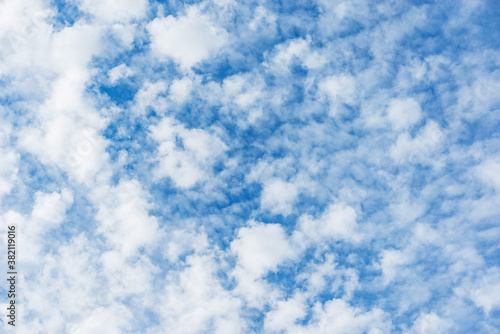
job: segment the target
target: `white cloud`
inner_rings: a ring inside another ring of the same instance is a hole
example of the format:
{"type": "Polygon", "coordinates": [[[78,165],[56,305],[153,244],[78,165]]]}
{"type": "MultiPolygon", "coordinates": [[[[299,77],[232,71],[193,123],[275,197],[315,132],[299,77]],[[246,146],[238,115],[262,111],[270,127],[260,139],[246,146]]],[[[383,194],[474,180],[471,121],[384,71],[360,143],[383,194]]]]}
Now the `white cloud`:
{"type": "Polygon", "coordinates": [[[500,309],[500,269],[496,267],[489,269],[487,273],[478,281],[471,287],[470,297],[477,306],[483,309],[486,314],[490,314],[491,311],[500,309]]]}
{"type": "Polygon", "coordinates": [[[396,200],[398,201],[389,205],[391,215],[393,219],[392,222],[397,226],[404,226],[414,221],[425,213],[425,206],[421,203],[420,203],[415,199],[409,199],[408,196],[402,196],[396,200]]]}
{"type": "Polygon", "coordinates": [[[249,24],[249,28],[254,31],[261,29],[269,33],[273,33],[275,31],[277,18],[274,14],[266,10],[265,6],[260,6],[256,8],[254,17],[249,24]]]}
{"type": "Polygon", "coordinates": [[[293,184],[277,179],[275,180],[271,180],[265,183],[262,191],[261,200],[261,205],[262,209],[267,210],[274,214],[281,214],[284,216],[291,214],[293,209],[293,205],[296,200],[299,193],[297,185],[293,184]]]}
{"type": "Polygon", "coordinates": [[[227,33],[224,29],[217,26],[208,15],[204,14],[195,6],[191,6],[186,11],[186,15],[178,17],[169,16],[164,18],[157,18],[148,24],[147,28],[151,36],[152,43],[151,46],[152,52],[161,59],[165,57],[170,57],[184,69],[188,69],[213,55],[226,43],[227,37],[227,33]]]}
{"type": "Polygon", "coordinates": [[[134,73],[133,72],[128,66],[124,64],[121,64],[109,70],[108,73],[109,80],[111,84],[114,84],[121,79],[126,78],[132,75],[134,73]]]}
{"type": "Polygon", "coordinates": [[[164,333],[166,327],[173,334],[192,334],[210,331],[219,334],[244,332],[243,328],[244,324],[240,316],[241,301],[233,296],[223,288],[217,278],[217,265],[212,256],[208,255],[191,255],[186,259],[187,266],[183,271],[173,272],[168,275],[164,290],[157,294],[157,308],[161,317],[160,327],[151,333],[164,333]]]}
{"type": "Polygon", "coordinates": [[[477,250],[469,246],[446,245],[443,253],[453,262],[449,269],[449,274],[453,276],[472,271],[478,270],[485,265],[484,260],[482,256],[478,254],[477,250]]]}
{"type": "Polygon", "coordinates": [[[19,154],[12,150],[6,151],[0,148],[0,160],[2,161],[2,165],[0,168],[0,199],[5,195],[9,193],[14,186],[14,182],[16,178],[18,167],[19,158],[19,154]]]}
{"type": "Polygon", "coordinates": [[[359,308],[353,307],[344,301],[339,299],[332,299],[321,306],[318,302],[314,307],[313,318],[311,324],[306,326],[295,326],[288,329],[287,333],[294,334],[314,334],[312,333],[324,334],[331,333],[332,329],[335,329],[335,333],[342,334],[351,334],[362,333],[375,334],[390,333],[392,325],[387,316],[381,309],[375,309],[365,312],[359,308]]]}
{"type": "MultiPolygon", "coordinates": [[[[89,79],[89,74],[86,67],[94,55],[99,54],[102,50],[102,43],[101,39],[102,29],[97,26],[82,23],[78,21],[72,27],[66,27],[60,31],[54,33],[52,39],[51,54],[47,55],[51,62],[50,66],[64,74],[69,74],[65,71],[86,71],[82,74],[77,73],[71,73],[77,79],[89,79]]],[[[61,95],[62,101],[68,102],[65,98],[61,95]]]]}
{"type": "Polygon", "coordinates": [[[47,37],[52,30],[52,26],[45,21],[55,15],[54,10],[45,6],[46,4],[42,1],[32,0],[18,1],[8,0],[0,2],[0,57],[4,58],[0,64],[0,74],[5,71],[9,72],[19,66],[25,66],[29,64],[25,62],[34,54],[38,56],[36,48],[48,42],[47,37]],[[30,55],[25,52],[30,49],[30,55]]]}
{"type": "Polygon", "coordinates": [[[411,98],[406,99],[393,99],[389,102],[387,110],[387,117],[389,121],[392,125],[395,130],[401,130],[406,129],[417,123],[422,117],[422,112],[420,106],[417,101],[411,98]]]}
{"type": "Polygon", "coordinates": [[[152,138],[159,142],[158,154],[159,165],[154,171],[154,175],[158,178],[170,177],[177,187],[184,188],[190,188],[200,182],[206,180],[211,173],[211,169],[214,164],[227,147],[215,134],[211,134],[201,129],[188,129],[167,116],[156,126],[150,128],[152,138]]]}
{"type": "MultiPolygon", "coordinates": [[[[357,231],[356,215],[353,209],[344,205],[331,205],[317,221],[309,217],[304,217],[298,227],[289,238],[280,225],[252,223],[249,227],[241,228],[236,239],[231,242],[231,251],[236,254],[238,259],[236,267],[232,273],[238,283],[237,292],[242,295],[250,306],[260,308],[267,304],[279,303],[280,295],[274,288],[261,279],[268,271],[277,269],[279,265],[284,264],[299,257],[309,246],[321,246],[322,241],[327,243],[330,239],[356,241],[360,240],[360,235],[357,231]]],[[[307,293],[313,296],[323,290],[327,283],[327,277],[337,276],[346,278],[343,285],[345,298],[351,298],[353,291],[358,287],[356,271],[348,270],[335,271],[334,257],[327,256],[324,264],[315,267],[312,273],[297,278],[307,281],[307,293]]],[[[268,326],[274,327],[280,326],[281,320],[274,320],[270,318],[268,326]]]]}
{"type": "Polygon", "coordinates": [[[239,230],[237,239],[233,240],[231,244],[231,250],[238,256],[238,265],[249,275],[256,278],[260,277],[270,270],[275,270],[279,264],[296,256],[296,251],[289,241],[282,227],[277,224],[261,224],[257,223],[239,230]]]}
{"type": "Polygon", "coordinates": [[[415,239],[416,240],[421,243],[434,243],[438,241],[439,239],[439,233],[428,225],[427,224],[417,223],[414,228],[413,231],[415,239]]]}
{"type": "Polygon", "coordinates": [[[407,266],[412,260],[412,256],[407,252],[402,251],[398,250],[385,250],[381,253],[380,268],[382,269],[383,277],[383,282],[385,286],[397,278],[397,276],[403,273],[402,267],[407,266]]]}
{"type": "Polygon", "coordinates": [[[254,164],[249,174],[245,177],[247,182],[259,182],[263,185],[269,181],[274,179],[278,177],[289,177],[293,176],[296,172],[296,170],[292,164],[294,160],[289,156],[280,159],[276,159],[271,161],[265,160],[261,160],[254,164]]]}
{"type": "Polygon", "coordinates": [[[109,307],[99,307],[92,313],[79,323],[70,327],[70,334],[84,334],[88,333],[105,334],[119,334],[128,331],[130,328],[129,322],[134,316],[131,310],[122,305],[113,305],[109,307]]]}
{"type": "Polygon", "coordinates": [[[27,104],[28,110],[33,121],[20,129],[18,136],[18,144],[21,149],[33,154],[44,164],[56,166],[78,181],[88,183],[93,182],[100,172],[107,166],[108,158],[105,148],[107,143],[98,133],[106,125],[106,120],[96,111],[92,100],[85,97],[86,86],[91,76],[91,72],[87,67],[93,56],[101,52],[101,28],[77,22],[73,26],[64,28],[58,31],[40,38],[39,44],[33,45],[33,52],[22,54],[28,59],[19,59],[30,73],[37,73],[38,79],[30,77],[36,85],[31,88],[34,99],[27,104]],[[36,99],[38,93],[44,99],[36,99]],[[40,81],[45,87],[39,87],[40,81]]]}
{"type": "Polygon", "coordinates": [[[1,204],[2,197],[10,192],[14,186],[17,176],[19,166],[19,162],[20,156],[17,152],[9,147],[9,143],[11,135],[12,130],[10,125],[5,120],[1,120],[2,124],[0,127],[0,161],[3,161],[0,165],[0,202],[1,204]]]}
{"type": "Polygon", "coordinates": [[[362,235],[358,229],[357,219],[357,215],[355,211],[352,207],[340,203],[340,204],[331,204],[317,220],[307,215],[304,215],[299,218],[298,228],[294,233],[294,239],[301,243],[325,241],[329,239],[338,240],[344,240],[354,242],[361,241],[362,235]]]}
{"type": "Polygon", "coordinates": [[[222,84],[223,98],[225,103],[231,107],[238,116],[242,115],[243,111],[252,107],[259,106],[261,101],[266,95],[265,90],[266,86],[262,77],[249,74],[239,74],[225,78],[222,84]]]}
{"type": "Polygon", "coordinates": [[[337,115],[340,112],[342,104],[355,104],[357,99],[356,80],[352,75],[338,75],[329,77],[321,81],[318,86],[320,92],[328,96],[330,103],[330,115],[333,116],[337,115]]]}
{"type": "Polygon", "coordinates": [[[151,82],[147,81],[143,85],[136,94],[134,98],[135,103],[133,107],[134,112],[138,115],[144,115],[146,112],[146,110],[149,106],[157,111],[163,111],[165,108],[164,100],[162,96],[166,91],[168,87],[167,83],[163,81],[151,82]]]}
{"type": "Polygon", "coordinates": [[[285,331],[292,326],[299,320],[304,318],[307,313],[307,302],[302,294],[298,294],[286,300],[279,301],[274,309],[267,313],[264,320],[264,328],[266,332],[280,332],[285,331]]]}
{"type": "Polygon", "coordinates": [[[184,77],[180,79],[173,80],[169,88],[169,95],[172,100],[177,103],[182,103],[188,98],[190,94],[193,89],[194,84],[194,80],[188,77],[184,77]]]}
{"type": "Polygon", "coordinates": [[[95,130],[90,128],[78,128],[82,124],[77,124],[75,120],[61,114],[53,114],[54,120],[46,119],[40,128],[30,128],[22,134],[21,144],[28,152],[36,154],[43,163],[55,165],[66,171],[77,180],[88,184],[94,181],[99,172],[106,166],[108,156],[105,150],[106,142],[99,136],[95,134],[95,130]]]}
{"type": "Polygon", "coordinates": [[[481,163],[481,164],[474,168],[475,173],[478,178],[488,185],[492,185],[500,196],[500,161],[493,159],[487,159],[481,163]]]}
{"type": "Polygon", "coordinates": [[[479,73],[473,78],[474,82],[469,85],[465,83],[460,87],[457,93],[457,102],[456,109],[460,116],[469,121],[475,120],[481,117],[489,118],[490,117],[489,113],[494,111],[500,100],[496,93],[500,88],[500,80],[497,76],[489,74],[479,73]]]}
{"type": "Polygon", "coordinates": [[[205,249],[209,248],[210,244],[206,234],[202,233],[196,233],[193,231],[183,229],[181,230],[175,230],[170,233],[169,236],[170,241],[168,243],[165,248],[165,256],[170,262],[174,263],[178,260],[180,256],[192,251],[196,253],[200,253],[205,249]]]}
{"type": "Polygon", "coordinates": [[[327,285],[327,279],[331,278],[334,276],[339,275],[339,271],[336,270],[335,256],[331,254],[327,254],[324,259],[321,263],[312,265],[311,271],[307,271],[303,273],[297,277],[298,281],[305,281],[307,284],[307,294],[313,296],[317,294],[325,289],[327,285]]]}
{"type": "Polygon", "coordinates": [[[38,263],[37,260],[46,241],[45,236],[60,225],[66,218],[66,211],[70,208],[73,203],[73,197],[72,192],[68,189],[63,189],[59,192],[48,193],[36,192],[34,198],[34,204],[30,215],[23,215],[11,210],[0,216],[0,220],[2,224],[6,229],[7,224],[17,224],[22,231],[19,235],[20,242],[24,245],[24,251],[21,256],[22,262],[26,266],[27,270],[38,263]]]}
{"type": "Polygon", "coordinates": [[[137,30],[137,24],[128,24],[116,23],[111,26],[110,31],[114,39],[119,42],[121,46],[125,49],[129,50],[133,48],[133,43],[135,39],[137,30]]]}
{"type": "Polygon", "coordinates": [[[248,227],[241,228],[238,232],[238,237],[231,242],[231,250],[237,257],[237,264],[231,275],[238,282],[235,292],[243,298],[249,307],[253,307],[262,309],[265,305],[279,301],[280,293],[261,278],[270,270],[276,270],[279,265],[296,257],[299,251],[293,247],[281,226],[276,224],[263,224],[254,222],[248,227]]]}
{"type": "MultiPolygon", "coordinates": [[[[24,322],[16,326],[19,333],[36,333],[45,331],[71,333],[80,319],[84,318],[103,303],[108,303],[105,293],[101,293],[102,283],[97,273],[94,260],[98,256],[99,250],[81,235],[66,241],[58,240],[58,247],[54,252],[44,253],[37,253],[34,263],[26,263],[27,255],[31,255],[32,249],[25,247],[32,246],[32,242],[23,238],[19,244],[25,251],[19,254],[22,265],[22,271],[18,277],[18,284],[22,284],[24,293],[19,296],[15,303],[19,303],[19,315],[23,316],[24,322]],[[59,312],[53,312],[54,308],[58,308],[59,312]]],[[[47,240],[46,247],[53,247],[56,241],[44,235],[47,240]]],[[[29,230],[20,230],[19,238],[29,230]]],[[[110,320],[111,324],[116,320],[110,320]]]]}
{"type": "Polygon", "coordinates": [[[160,236],[156,217],[149,215],[148,210],[151,207],[147,200],[148,195],[142,188],[138,181],[133,180],[131,181],[121,181],[117,186],[113,187],[105,185],[95,188],[93,194],[93,199],[98,210],[96,217],[100,224],[97,230],[104,235],[112,247],[126,256],[130,256],[135,255],[139,248],[144,246],[153,244],[160,236]]]}
{"type": "Polygon", "coordinates": [[[428,123],[420,130],[416,136],[412,138],[407,132],[400,134],[394,144],[390,148],[390,156],[399,164],[404,164],[408,165],[417,163],[439,167],[443,165],[443,162],[438,159],[432,159],[435,155],[441,149],[445,136],[438,124],[432,121],[428,121],[428,123]]]}
{"type": "Polygon", "coordinates": [[[426,314],[421,314],[415,321],[411,333],[422,334],[433,334],[448,333],[452,325],[450,321],[445,319],[440,318],[439,316],[434,313],[428,313],[426,314]]]}
{"type": "Polygon", "coordinates": [[[42,231],[49,228],[54,225],[61,223],[65,216],[67,208],[73,203],[73,197],[71,192],[67,189],[63,189],[60,193],[45,194],[38,191],[35,195],[35,202],[32,213],[33,225],[30,229],[30,232],[38,231],[42,231]]]}
{"type": "MultiPolygon", "coordinates": [[[[114,300],[128,297],[132,297],[136,298],[136,302],[145,305],[150,305],[151,301],[150,299],[153,293],[154,295],[153,284],[154,275],[158,273],[158,268],[153,265],[147,256],[135,254],[135,257],[126,257],[133,254],[124,253],[118,249],[101,253],[99,261],[100,272],[106,279],[106,281],[109,286],[105,288],[106,292],[102,294],[103,300],[114,300]]],[[[152,243],[156,242],[153,238],[152,243]]]]}
{"type": "MultiPolygon", "coordinates": [[[[317,51],[313,50],[310,45],[311,39],[299,39],[289,41],[276,47],[276,53],[272,60],[272,65],[273,65],[281,70],[287,71],[292,63],[297,60],[304,66],[309,69],[318,69],[327,63],[326,57],[317,51]]],[[[327,79],[324,85],[326,85],[325,90],[332,94],[332,90],[337,91],[339,87],[335,85],[335,79],[332,77],[327,79]]],[[[341,79],[339,79],[343,83],[347,82],[345,80],[341,79]]]]}

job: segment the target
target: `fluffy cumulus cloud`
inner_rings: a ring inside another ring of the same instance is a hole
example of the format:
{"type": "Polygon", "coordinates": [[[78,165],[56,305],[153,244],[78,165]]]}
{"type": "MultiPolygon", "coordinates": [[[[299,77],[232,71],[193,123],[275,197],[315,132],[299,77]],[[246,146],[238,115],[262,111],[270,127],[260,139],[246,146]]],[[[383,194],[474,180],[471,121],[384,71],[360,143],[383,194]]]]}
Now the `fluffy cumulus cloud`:
{"type": "Polygon", "coordinates": [[[396,130],[406,129],[408,128],[420,120],[421,116],[421,109],[418,103],[413,99],[394,99],[389,102],[387,113],[387,116],[389,121],[396,130]]]}
{"type": "Polygon", "coordinates": [[[39,0],[7,0],[0,2],[0,256],[7,274],[8,227],[16,225],[16,327],[8,323],[9,288],[5,279],[0,286],[0,333],[146,333],[150,334],[245,333],[420,333],[500,333],[500,135],[500,6],[494,1],[481,0],[446,3],[434,1],[285,1],[277,2],[217,0],[188,1],[104,0],[43,1],[39,0]]]}
{"type": "Polygon", "coordinates": [[[175,185],[181,188],[189,188],[204,180],[210,178],[212,169],[214,164],[227,147],[217,136],[201,129],[187,129],[182,125],[167,117],[165,117],[158,125],[151,128],[151,135],[159,144],[158,151],[159,165],[153,172],[156,178],[160,178],[168,177],[173,181],[175,185]]]}
{"type": "Polygon", "coordinates": [[[216,25],[207,14],[202,13],[197,7],[193,6],[186,9],[186,14],[175,17],[171,15],[166,17],[156,18],[146,26],[151,38],[151,51],[161,59],[167,57],[172,59],[183,68],[187,69],[208,58],[219,50],[223,46],[227,39],[227,32],[222,28],[216,25]]]}

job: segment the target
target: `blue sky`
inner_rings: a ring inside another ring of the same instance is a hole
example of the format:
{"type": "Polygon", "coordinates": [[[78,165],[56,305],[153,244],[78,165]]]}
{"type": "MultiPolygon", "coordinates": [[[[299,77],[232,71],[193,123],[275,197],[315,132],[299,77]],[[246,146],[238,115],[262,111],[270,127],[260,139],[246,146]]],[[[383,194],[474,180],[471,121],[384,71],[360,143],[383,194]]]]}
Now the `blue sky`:
{"type": "MultiPolygon", "coordinates": [[[[230,1],[73,0],[69,1],[7,0],[0,4],[0,230],[6,237],[8,224],[19,225],[19,333],[181,333],[500,333],[500,27],[500,4],[496,1],[433,2],[429,1],[230,1]]],[[[1,309],[7,306],[6,284],[0,286],[1,309]]],[[[0,251],[5,259],[6,238],[0,238],[0,251]]],[[[11,331],[3,316],[0,323],[3,332],[11,331]]]]}

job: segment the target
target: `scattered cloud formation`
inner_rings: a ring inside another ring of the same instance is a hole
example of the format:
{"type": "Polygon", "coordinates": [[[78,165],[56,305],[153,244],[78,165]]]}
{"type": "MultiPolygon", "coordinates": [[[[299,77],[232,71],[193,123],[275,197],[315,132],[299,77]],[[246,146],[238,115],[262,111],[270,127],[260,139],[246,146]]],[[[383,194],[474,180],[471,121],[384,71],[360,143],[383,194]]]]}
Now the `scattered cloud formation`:
{"type": "MultiPolygon", "coordinates": [[[[330,1],[239,2],[230,0],[174,1],[76,1],[7,0],[0,2],[0,257],[6,261],[8,225],[18,226],[18,333],[149,333],[298,333],[500,333],[500,112],[500,6],[494,1],[481,0],[452,2],[330,1]]],[[[7,281],[0,285],[0,309],[7,310],[7,281]]],[[[1,333],[13,332],[3,313],[0,328],[1,333]]]]}

